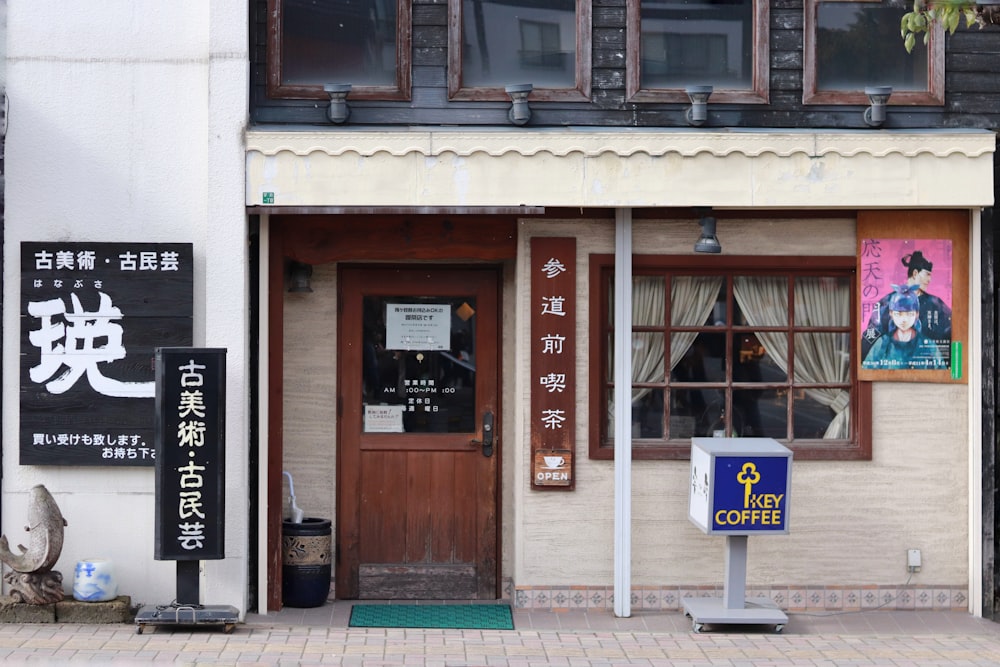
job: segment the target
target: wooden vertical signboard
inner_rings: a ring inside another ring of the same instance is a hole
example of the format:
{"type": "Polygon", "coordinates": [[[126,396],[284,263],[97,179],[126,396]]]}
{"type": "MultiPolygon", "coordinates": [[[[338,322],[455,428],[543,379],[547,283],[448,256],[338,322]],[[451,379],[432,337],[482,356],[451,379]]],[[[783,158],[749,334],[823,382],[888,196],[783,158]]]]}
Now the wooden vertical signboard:
{"type": "Polygon", "coordinates": [[[570,490],[574,489],[575,411],[576,266],[576,242],[574,238],[535,237],[531,241],[531,413],[530,420],[532,489],[570,490]]]}
{"type": "Polygon", "coordinates": [[[155,427],[157,451],[156,474],[155,553],[156,560],[199,560],[224,558],[224,483],[225,349],[157,348],[156,353],[156,418],[155,427]]]}
{"type": "Polygon", "coordinates": [[[225,536],[225,456],[226,350],[218,348],[157,348],[155,352],[155,433],[156,455],[154,542],[154,559],[177,561],[176,599],[172,604],[140,609],[135,620],[139,633],[146,624],[222,624],[229,633],[238,619],[238,609],[229,605],[202,605],[200,598],[200,561],[224,559],[225,536]]]}

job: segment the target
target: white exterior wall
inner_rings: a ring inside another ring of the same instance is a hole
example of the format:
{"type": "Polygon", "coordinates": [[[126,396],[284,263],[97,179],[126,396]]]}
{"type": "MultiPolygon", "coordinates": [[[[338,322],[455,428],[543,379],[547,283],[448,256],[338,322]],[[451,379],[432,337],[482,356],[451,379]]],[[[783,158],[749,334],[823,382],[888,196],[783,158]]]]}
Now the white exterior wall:
{"type": "Polygon", "coordinates": [[[231,604],[245,612],[247,557],[247,349],[246,224],[242,205],[243,171],[242,135],[247,115],[247,9],[242,0],[183,0],[168,4],[119,0],[88,4],[35,0],[11,3],[8,11],[7,84],[9,124],[6,140],[6,216],[4,270],[3,477],[3,532],[16,543],[26,517],[27,491],[36,483],[46,484],[67,519],[64,549],[55,569],[63,573],[65,589],[71,591],[75,562],[85,558],[108,558],[114,562],[122,594],[131,596],[134,603],[163,604],[175,599],[175,563],[153,560],[154,469],[18,465],[19,327],[19,246],[22,241],[192,242],[194,246],[194,345],[228,348],[226,561],[206,563],[201,594],[207,604],[231,604]]]}

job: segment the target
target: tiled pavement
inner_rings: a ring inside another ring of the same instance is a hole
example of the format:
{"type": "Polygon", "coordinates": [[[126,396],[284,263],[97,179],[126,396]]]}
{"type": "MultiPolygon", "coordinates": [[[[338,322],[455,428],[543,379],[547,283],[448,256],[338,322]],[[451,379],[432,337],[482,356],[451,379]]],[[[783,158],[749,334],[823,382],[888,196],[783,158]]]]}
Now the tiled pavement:
{"type": "Polygon", "coordinates": [[[873,667],[1000,666],[1000,625],[955,611],[882,611],[789,614],[789,621],[781,635],[766,627],[733,626],[692,633],[691,622],[681,612],[639,611],[624,620],[605,610],[562,612],[514,609],[515,630],[365,629],[347,627],[351,603],[340,602],[313,609],[287,609],[264,616],[251,614],[228,635],[216,626],[181,627],[147,626],[141,635],[130,625],[0,624],[0,665],[59,665],[66,664],[123,665],[167,664],[182,665],[358,665],[377,667],[392,665],[530,667],[553,664],[560,667],[638,665],[753,667],[873,667]]]}

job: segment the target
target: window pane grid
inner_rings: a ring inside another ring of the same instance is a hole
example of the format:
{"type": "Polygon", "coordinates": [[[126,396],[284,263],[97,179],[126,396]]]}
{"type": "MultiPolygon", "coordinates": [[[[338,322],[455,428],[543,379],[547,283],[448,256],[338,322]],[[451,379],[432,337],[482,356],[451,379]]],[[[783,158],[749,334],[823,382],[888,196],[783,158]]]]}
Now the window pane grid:
{"type": "MultiPolygon", "coordinates": [[[[714,304],[706,302],[705,294],[712,296],[711,287],[704,288],[701,297],[678,297],[677,286],[681,281],[698,284],[713,278],[701,275],[673,275],[662,273],[674,299],[666,299],[666,316],[633,310],[633,321],[665,321],[664,326],[633,325],[632,435],[634,447],[689,446],[690,436],[772,437],[786,442],[847,441],[849,430],[838,433],[831,425],[838,417],[837,409],[828,407],[849,399],[852,388],[850,373],[846,377],[815,376],[806,363],[797,371],[796,338],[807,334],[816,338],[810,343],[851,340],[849,282],[844,276],[824,276],[805,280],[793,273],[760,273],[739,277],[743,287],[733,287],[739,280],[724,278],[714,304]],[[795,313],[797,298],[800,303],[825,296],[815,285],[844,291],[842,306],[826,307],[824,318],[836,324],[827,326],[795,313]],[[709,317],[695,326],[689,322],[692,312],[708,307],[709,317]],[[733,323],[733,316],[754,322],[733,323]],[[733,295],[736,289],[744,290],[740,299],[733,295]],[[738,301],[742,301],[749,317],[744,315],[738,301]],[[724,320],[712,318],[721,313],[724,320]]],[[[658,302],[647,291],[661,282],[639,275],[633,283],[647,289],[641,300],[646,303],[658,302]]],[[[613,397],[613,362],[608,355],[606,396],[613,397]]],[[[813,356],[830,362],[836,349],[828,344],[829,350],[810,351],[813,356]]],[[[607,317],[607,341],[614,341],[613,317],[607,317]]],[[[609,270],[605,283],[609,303],[613,277],[609,270]]],[[[608,414],[613,421],[613,409],[609,405],[608,414]]]]}

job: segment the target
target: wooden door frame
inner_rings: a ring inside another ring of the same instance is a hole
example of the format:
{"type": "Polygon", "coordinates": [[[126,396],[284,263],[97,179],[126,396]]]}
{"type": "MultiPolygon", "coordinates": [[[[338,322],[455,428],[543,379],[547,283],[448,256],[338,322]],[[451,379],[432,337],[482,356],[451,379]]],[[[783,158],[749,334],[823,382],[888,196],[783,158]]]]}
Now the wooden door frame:
{"type": "MultiPolygon", "coordinates": [[[[269,236],[267,264],[268,276],[268,359],[269,377],[266,400],[268,414],[266,514],[267,538],[266,556],[267,584],[264,598],[268,612],[282,609],[281,571],[282,567],[281,538],[283,498],[283,347],[284,303],[286,263],[290,260],[318,264],[345,261],[417,261],[494,263],[497,268],[502,294],[502,273],[499,262],[516,258],[518,217],[510,214],[486,215],[409,215],[405,214],[383,215],[271,215],[268,222],[269,236]],[[365,225],[356,224],[361,217],[365,225]]],[[[501,584],[500,560],[501,542],[500,462],[498,458],[497,535],[497,575],[498,597],[501,584]]]]}

